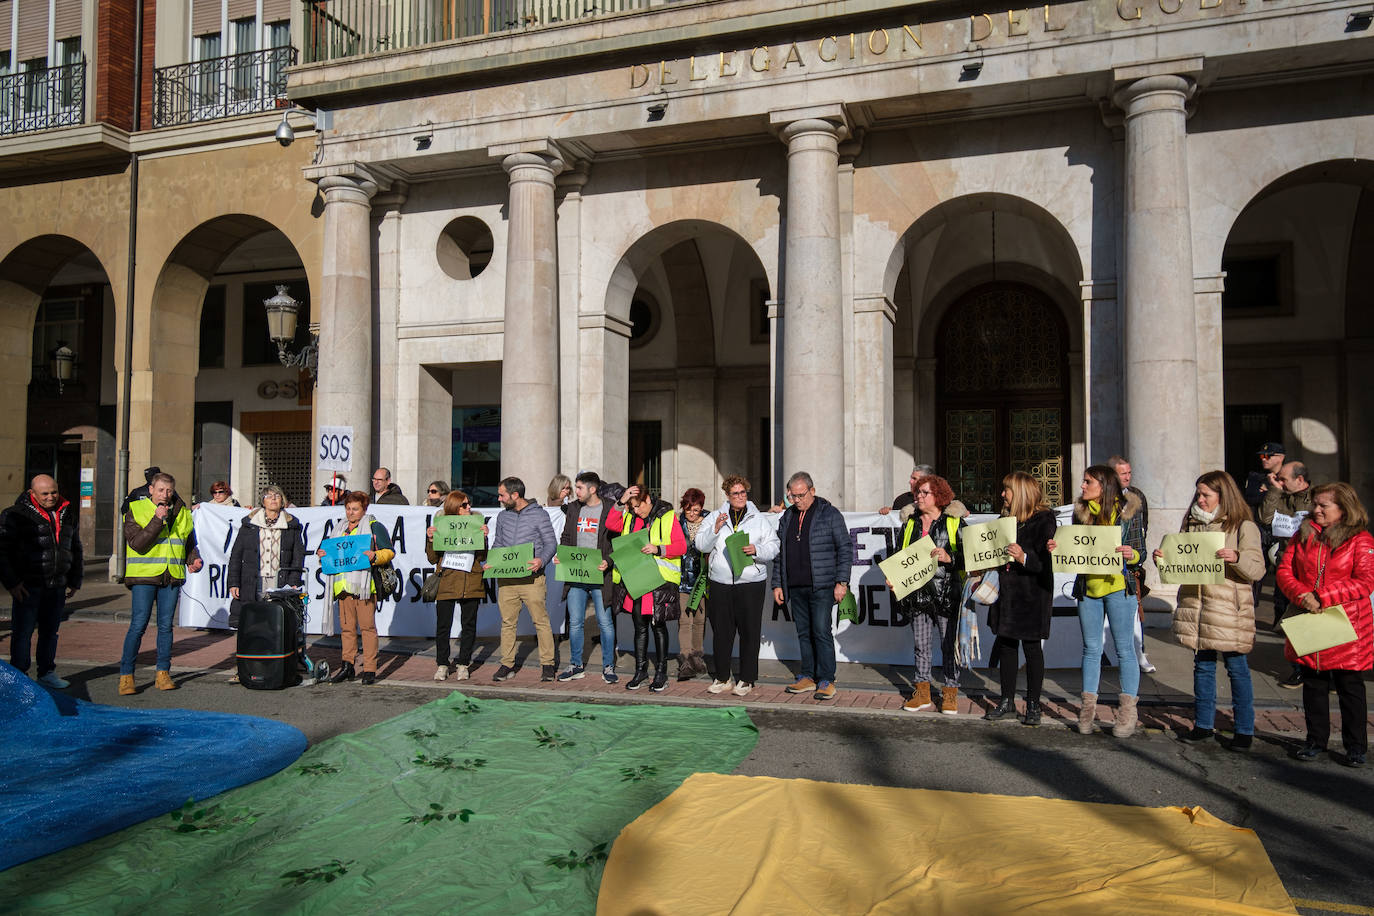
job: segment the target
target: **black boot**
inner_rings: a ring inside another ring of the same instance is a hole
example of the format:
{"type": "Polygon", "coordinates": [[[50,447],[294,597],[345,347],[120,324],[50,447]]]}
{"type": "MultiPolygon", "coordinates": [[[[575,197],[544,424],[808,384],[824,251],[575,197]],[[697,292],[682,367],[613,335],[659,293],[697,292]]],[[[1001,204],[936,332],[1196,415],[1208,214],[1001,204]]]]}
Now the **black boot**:
{"type": "Polygon", "coordinates": [[[667,679],[667,640],[666,624],[655,624],[653,630],[655,649],[655,674],[649,689],[654,692],[662,692],[666,689],[667,679]]]}
{"type": "Polygon", "coordinates": [[[1039,701],[1029,700],[1026,702],[1025,713],[1019,718],[1023,725],[1027,726],[1036,727],[1041,725],[1042,717],[1042,710],[1039,701]]]}
{"type": "Polygon", "coordinates": [[[1002,697],[994,708],[983,715],[983,720],[995,721],[1015,714],[1015,707],[1014,698],[1010,697],[1002,697]]]}
{"type": "Polygon", "coordinates": [[[641,615],[636,612],[634,639],[635,674],[626,685],[627,690],[638,690],[648,679],[648,648],[649,628],[647,622],[640,619],[641,615]]]}
{"type": "Polygon", "coordinates": [[[329,678],[329,684],[337,684],[347,680],[352,680],[355,676],[355,669],[353,664],[349,662],[343,662],[339,670],[329,678]]]}

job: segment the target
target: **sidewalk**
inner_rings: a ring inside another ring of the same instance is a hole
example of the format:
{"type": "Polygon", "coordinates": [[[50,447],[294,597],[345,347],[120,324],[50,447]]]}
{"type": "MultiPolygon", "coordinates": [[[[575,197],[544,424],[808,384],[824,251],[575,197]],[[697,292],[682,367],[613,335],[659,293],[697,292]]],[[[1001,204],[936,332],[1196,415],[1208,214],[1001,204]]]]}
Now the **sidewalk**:
{"type": "MultiPolygon", "coordinates": [[[[543,698],[575,698],[698,705],[728,704],[767,709],[805,709],[821,713],[911,716],[900,708],[911,689],[912,667],[842,663],[838,666],[836,699],[821,702],[809,694],[789,695],[782,688],[793,680],[792,662],[761,659],[757,688],[745,698],[707,693],[709,678],[680,682],[674,676],[664,694],[625,691],[631,659],[622,652],[619,662],[620,683],[606,686],[601,679],[599,649],[591,648],[586,678],[566,683],[541,683],[536,645],[532,637],[520,639],[517,676],[497,685],[490,678],[498,665],[496,639],[479,639],[471,680],[434,682],[434,640],[410,637],[381,639],[379,685],[398,684],[543,698]]],[[[74,614],[62,625],[58,654],[59,672],[78,666],[116,667],[128,623],[128,591],[94,574],[70,606],[74,614]]],[[[1192,727],[1192,652],[1178,645],[1167,629],[1148,628],[1145,635],[1146,653],[1157,669],[1153,674],[1142,674],[1139,691],[1142,723],[1148,728],[1180,731],[1192,727]]],[[[1258,733],[1302,738],[1304,731],[1300,690],[1282,689],[1277,683],[1291,668],[1282,655],[1282,638],[1262,627],[1250,656],[1258,733]]],[[[235,639],[231,631],[175,629],[173,672],[233,670],[235,639]]],[[[1043,693],[1046,721],[1076,721],[1082,679],[1077,668],[1047,670],[1043,693]]],[[[964,673],[957,718],[927,712],[915,715],[947,721],[970,721],[994,704],[998,691],[996,671],[977,669],[964,673]]],[[[313,638],[311,656],[326,659],[335,670],[341,660],[338,636],[313,638]]],[[[140,649],[138,682],[151,681],[156,628],[150,626],[140,649]]],[[[1223,675],[1218,678],[1218,730],[1230,730],[1228,683],[1223,675]]],[[[1115,668],[1104,668],[1100,690],[1104,702],[1114,707],[1118,680],[1115,668]]],[[[9,657],[8,608],[0,610],[0,657],[9,657]]],[[[560,671],[566,660],[567,642],[558,642],[560,671]]],[[[1261,621],[1269,617],[1268,601],[1260,609],[1261,621]]],[[[1110,709],[1100,709],[1099,718],[1110,722],[1110,709]]],[[[588,644],[596,643],[591,627],[588,644]]],[[[1023,698],[1024,674],[1018,687],[1023,698]]]]}

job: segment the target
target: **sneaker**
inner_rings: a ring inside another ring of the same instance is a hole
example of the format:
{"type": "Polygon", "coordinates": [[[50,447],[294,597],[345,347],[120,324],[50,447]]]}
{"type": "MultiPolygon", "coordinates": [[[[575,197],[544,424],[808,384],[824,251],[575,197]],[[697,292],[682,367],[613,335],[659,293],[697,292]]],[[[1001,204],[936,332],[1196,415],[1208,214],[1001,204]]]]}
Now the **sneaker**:
{"type": "Polygon", "coordinates": [[[541,673],[540,682],[551,682],[555,681],[556,669],[554,665],[543,665],[541,668],[541,673]]]}
{"type": "Polygon", "coordinates": [[[64,689],[70,686],[70,682],[58,676],[55,671],[50,671],[37,678],[37,683],[43,686],[53,689],[64,689]]]}
{"type": "Polygon", "coordinates": [[[1295,666],[1291,673],[1286,677],[1278,681],[1278,686],[1289,689],[1296,689],[1301,687],[1303,683],[1303,671],[1295,666]]]}
{"type": "Polygon", "coordinates": [[[456,680],[467,680],[470,676],[470,669],[468,665],[459,665],[454,668],[452,676],[456,680]]]}
{"type": "Polygon", "coordinates": [[[436,682],[441,682],[446,680],[449,675],[449,669],[447,665],[438,665],[433,678],[436,682]]]}
{"type": "Polygon", "coordinates": [[[585,678],[585,668],[581,666],[569,666],[567,669],[558,675],[557,680],[561,682],[565,682],[585,678]]]}
{"type": "Polygon", "coordinates": [[[1345,766],[1353,768],[1361,768],[1365,766],[1366,762],[1366,754],[1363,752],[1347,752],[1340,762],[1345,766]]]}
{"type": "Polygon", "coordinates": [[[836,689],[832,682],[826,681],[820,681],[815,690],[815,699],[820,700],[829,700],[834,698],[836,694],[836,689]]]}
{"type": "Polygon", "coordinates": [[[798,694],[816,691],[818,685],[812,678],[806,677],[799,677],[793,684],[789,685],[785,688],[785,692],[792,694],[798,694]]]}
{"type": "Polygon", "coordinates": [[[603,666],[602,675],[604,683],[609,685],[617,683],[619,679],[616,673],[613,665],[603,666]]]}
{"type": "Polygon", "coordinates": [[[1198,743],[1211,740],[1214,736],[1214,729],[1208,728],[1205,729],[1195,726],[1189,731],[1179,736],[1179,740],[1189,743],[1198,743]]]}
{"type": "Polygon", "coordinates": [[[626,689],[631,690],[636,690],[643,686],[645,682],[649,680],[647,668],[641,668],[636,670],[635,674],[626,685],[626,689]]]}
{"type": "Polygon", "coordinates": [[[376,672],[369,671],[362,672],[359,680],[361,685],[366,686],[371,686],[375,685],[376,679],[376,672]]]}
{"type": "Polygon", "coordinates": [[[501,665],[494,674],[492,678],[493,682],[501,682],[513,678],[516,672],[510,667],[505,665],[501,665]]]}
{"type": "Polygon", "coordinates": [[[733,678],[728,678],[724,681],[715,680],[707,689],[709,693],[716,694],[724,693],[732,690],[735,685],[733,678]]]}
{"type": "Polygon", "coordinates": [[[1303,747],[1294,752],[1293,758],[1301,762],[1311,762],[1316,760],[1319,755],[1325,752],[1326,748],[1310,743],[1306,743],[1303,747]]]}
{"type": "Polygon", "coordinates": [[[1139,667],[1142,672],[1148,674],[1156,673],[1157,667],[1151,663],[1143,653],[1139,657],[1139,667]]]}
{"type": "Polygon", "coordinates": [[[755,685],[743,682],[737,682],[732,691],[733,695],[740,697],[743,697],[749,694],[755,685]]]}

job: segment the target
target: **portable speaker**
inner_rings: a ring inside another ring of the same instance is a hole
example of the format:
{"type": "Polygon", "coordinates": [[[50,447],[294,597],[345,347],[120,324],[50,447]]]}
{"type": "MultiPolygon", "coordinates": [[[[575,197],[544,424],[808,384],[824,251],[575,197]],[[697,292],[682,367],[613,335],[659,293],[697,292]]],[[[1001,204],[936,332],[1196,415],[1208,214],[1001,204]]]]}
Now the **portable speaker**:
{"type": "Polygon", "coordinates": [[[269,601],[245,603],[240,608],[236,655],[240,684],[249,689],[281,689],[293,686],[300,682],[298,649],[300,644],[299,619],[297,613],[283,602],[269,601]]]}

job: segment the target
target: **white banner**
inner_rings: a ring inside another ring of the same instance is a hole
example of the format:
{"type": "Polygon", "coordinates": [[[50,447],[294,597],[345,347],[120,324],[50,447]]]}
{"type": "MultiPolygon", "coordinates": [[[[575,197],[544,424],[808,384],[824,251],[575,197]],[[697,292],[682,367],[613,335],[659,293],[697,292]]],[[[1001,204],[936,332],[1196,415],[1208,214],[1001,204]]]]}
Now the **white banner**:
{"type": "MultiPolygon", "coordinates": [[[[899,549],[900,519],[896,514],[844,513],[854,552],[850,585],[858,604],[858,621],[842,621],[834,632],[839,661],[909,665],[913,657],[913,638],[909,619],[896,611],[877,563],[899,549]]],[[[420,591],[424,576],[435,569],[425,556],[425,533],[435,510],[428,507],[373,505],[368,510],[390,533],[403,594],[383,599],[378,608],[377,625],[380,636],[434,637],[435,607],[422,601],[420,591]]],[[[188,575],[179,606],[179,625],[200,628],[226,628],[230,601],[226,579],[232,541],[247,510],[202,503],[194,514],[197,543],[205,564],[200,572],[188,575]]],[[[326,601],[325,581],[314,551],[343,522],[343,507],[306,507],[287,510],[302,522],[306,537],[307,634],[337,633],[337,617],[332,601],[326,601]],[[331,614],[330,627],[324,627],[323,613],[331,614]]],[[[1076,667],[1081,657],[1081,639],[1071,591],[1073,576],[1055,576],[1055,613],[1051,638],[1045,642],[1046,662],[1049,667],[1076,667]]],[[[760,657],[794,659],[799,657],[795,628],[785,610],[774,605],[770,588],[766,594],[760,657]]],[[[486,581],[486,598],[479,608],[477,632],[482,638],[499,636],[500,619],[495,600],[496,581],[486,581]]],[[[548,606],[555,633],[565,632],[565,611],[561,596],[563,585],[548,575],[548,606]]],[[[986,609],[980,608],[980,639],[984,665],[994,638],[986,626],[986,609]]],[[[618,617],[619,648],[631,648],[632,630],[618,617]]],[[[556,536],[565,521],[561,509],[549,509],[556,536]]],[[[528,615],[521,613],[519,634],[534,635],[528,615]]],[[[490,508],[473,510],[492,518],[499,510],[490,508]]],[[[596,632],[594,619],[587,624],[588,637],[596,632]]],[[[668,629],[676,652],[676,626],[668,629]]],[[[455,619],[452,636],[458,635],[459,622],[455,619]]]]}

